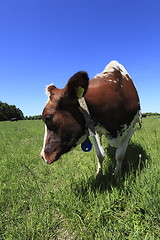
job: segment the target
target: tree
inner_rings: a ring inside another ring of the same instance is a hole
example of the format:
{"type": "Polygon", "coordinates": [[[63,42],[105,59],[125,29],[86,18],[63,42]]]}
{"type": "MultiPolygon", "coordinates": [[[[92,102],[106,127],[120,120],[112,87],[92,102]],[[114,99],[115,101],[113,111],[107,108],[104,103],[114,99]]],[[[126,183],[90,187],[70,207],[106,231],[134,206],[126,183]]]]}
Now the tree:
{"type": "Polygon", "coordinates": [[[14,105],[9,105],[6,103],[4,103],[0,101],[0,121],[4,121],[9,120],[12,118],[18,118],[16,119],[20,120],[24,119],[24,116],[22,111],[14,105]]]}

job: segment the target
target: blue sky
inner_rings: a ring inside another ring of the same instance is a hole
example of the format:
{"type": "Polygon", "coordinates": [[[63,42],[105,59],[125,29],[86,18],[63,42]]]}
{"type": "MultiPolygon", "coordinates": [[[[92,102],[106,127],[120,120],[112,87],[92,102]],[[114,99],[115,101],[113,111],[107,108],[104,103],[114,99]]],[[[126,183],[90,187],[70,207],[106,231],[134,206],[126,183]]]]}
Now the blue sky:
{"type": "Polygon", "coordinates": [[[101,0],[12,0],[0,0],[0,100],[9,104],[14,104],[23,111],[24,115],[40,115],[47,100],[45,93],[45,86],[53,82],[57,87],[62,88],[73,74],[80,70],[84,70],[88,72],[90,78],[101,72],[108,63],[112,60],[117,60],[124,65],[131,76],[136,86],[140,96],[142,112],[160,112],[160,0],[117,0],[113,1],[101,0]]]}

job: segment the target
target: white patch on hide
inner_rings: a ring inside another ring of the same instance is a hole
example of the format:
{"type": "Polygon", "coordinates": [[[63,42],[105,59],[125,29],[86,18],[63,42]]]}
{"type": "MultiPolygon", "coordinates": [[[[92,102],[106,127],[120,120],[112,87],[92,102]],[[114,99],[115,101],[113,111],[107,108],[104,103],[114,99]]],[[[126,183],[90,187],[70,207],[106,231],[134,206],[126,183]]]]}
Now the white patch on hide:
{"type": "Polygon", "coordinates": [[[134,131],[134,127],[137,121],[138,123],[139,119],[139,110],[138,113],[137,113],[132,121],[128,127],[125,123],[122,127],[121,125],[122,130],[118,132],[117,137],[115,138],[110,137],[107,133],[107,138],[109,143],[112,147],[119,148],[122,144],[124,140],[127,141],[129,141],[134,131]]]}
{"type": "Polygon", "coordinates": [[[114,72],[115,70],[116,69],[121,72],[121,73],[124,77],[128,77],[125,79],[129,80],[128,76],[129,78],[130,76],[127,71],[124,67],[123,65],[116,61],[111,61],[105,68],[102,72],[102,73],[96,75],[95,77],[101,77],[105,75],[106,76],[110,73],[114,72]]]}

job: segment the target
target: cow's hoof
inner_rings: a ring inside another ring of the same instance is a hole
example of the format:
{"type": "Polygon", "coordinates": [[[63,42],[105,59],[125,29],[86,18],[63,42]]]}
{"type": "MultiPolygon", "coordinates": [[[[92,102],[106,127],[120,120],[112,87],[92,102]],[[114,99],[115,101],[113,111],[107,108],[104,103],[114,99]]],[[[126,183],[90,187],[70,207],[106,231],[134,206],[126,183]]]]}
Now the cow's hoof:
{"type": "Polygon", "coordinates": [[[96,175],[96,180],[99,180],[103,178],[103,174],[102,170],[99,170],[96,175]]]}

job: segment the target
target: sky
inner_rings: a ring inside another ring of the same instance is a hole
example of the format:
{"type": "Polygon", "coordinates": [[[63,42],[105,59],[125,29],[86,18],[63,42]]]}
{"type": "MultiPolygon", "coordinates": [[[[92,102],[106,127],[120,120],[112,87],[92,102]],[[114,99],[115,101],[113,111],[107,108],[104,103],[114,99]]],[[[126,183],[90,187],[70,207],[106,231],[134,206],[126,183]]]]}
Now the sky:
{"type": "Polygon", "coordinates": [[[45,87],[52,83],[59,88],[63,88],[71,76],[78,71],[84,70],[88,72],[90,78],[101,72],[111,60],[117,60],[126,68],[133,80],[137,88],[141,103],[142,112],[160,112],[160,0],[115,0],[113,1],[101,0],[16,0],[0,0],[0,101],[13,105],[21,109],[25,116],[40,115],[47,100],[45,93],[45,87]]]}

